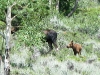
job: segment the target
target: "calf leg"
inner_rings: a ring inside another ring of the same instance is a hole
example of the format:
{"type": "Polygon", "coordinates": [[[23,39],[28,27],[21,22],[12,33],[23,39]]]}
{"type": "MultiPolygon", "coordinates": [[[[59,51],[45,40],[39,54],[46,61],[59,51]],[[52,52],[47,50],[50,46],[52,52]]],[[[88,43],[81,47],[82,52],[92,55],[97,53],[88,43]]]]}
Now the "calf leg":
{"type": "Polygon", "coordinates": [[[76,53],[78,52],[74,52],[74,55],[78,54],[76,53]]]}
{"type": "Polygon", "coordinates": [[[81,55],[81,51],[77,54],[81,55]]]}
{"type": "Polygon", "coordinates": [[[81,49],[79,49],[78,52],[79,55],[81,55],[81,49]]]}

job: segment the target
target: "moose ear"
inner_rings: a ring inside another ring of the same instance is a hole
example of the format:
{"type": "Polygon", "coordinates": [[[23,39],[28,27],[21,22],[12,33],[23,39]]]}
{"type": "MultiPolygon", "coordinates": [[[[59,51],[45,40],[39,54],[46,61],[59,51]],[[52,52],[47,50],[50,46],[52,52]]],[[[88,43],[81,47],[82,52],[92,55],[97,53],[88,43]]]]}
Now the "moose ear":
{"type": "Polygon", "coordinates": [[[70,42],[73,43],[73,40],[70,42]]]}
{"type": "Polygon", "coordinates": [[[71,42],[72,46],[73,44],[73,39],[71,42]]]}

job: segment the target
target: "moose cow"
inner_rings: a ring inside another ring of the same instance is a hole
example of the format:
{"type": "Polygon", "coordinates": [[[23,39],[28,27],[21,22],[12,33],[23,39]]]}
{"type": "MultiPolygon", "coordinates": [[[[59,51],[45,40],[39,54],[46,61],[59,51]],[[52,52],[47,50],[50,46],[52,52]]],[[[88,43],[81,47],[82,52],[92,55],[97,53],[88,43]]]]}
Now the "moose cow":
{"type": "Polygon", "coordinates": [[[13,25],[11,28],[11,34],[12,34],[19,30],[19,27],[17,26],[14,27],[13,25]]]}
{"type": "Polygon", "coordinates": [[[54,46],[58,51],[57,40],[57,32],[53,30],[49,29],[47,29],[43,31],[45,35],[44,39],[47,43],[48,42],[49,49],[50,51],[53,50],[53,44],[54,46]]]}
{"type": "Polygon", "coordinates": [[[81,55],[82,46],[79,44],[73,43],[73,42],[72,40],[68,46],[67,44],[67,48],[72,48],[73,49],[74,55],[79,54],[81,55]]]}

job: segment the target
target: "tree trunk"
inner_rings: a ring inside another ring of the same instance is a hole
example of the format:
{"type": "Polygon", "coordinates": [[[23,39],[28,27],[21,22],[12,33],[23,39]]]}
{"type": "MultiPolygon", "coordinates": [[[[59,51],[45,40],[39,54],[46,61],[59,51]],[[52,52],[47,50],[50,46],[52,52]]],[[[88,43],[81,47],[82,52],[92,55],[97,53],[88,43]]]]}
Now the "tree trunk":
{"type": "Polygon", "coordinates": [[[4,75],[10,75],[10,55],[9,57],[10,46],[11,32],[11,7],[10,5],[7,9],[6,20],[7,27],[6,28],[5,41],[5,53],[4,66],[4,75]]]}
{"type": "Polygon", "coordinates": [[[8,6],[7,10],[6,19],[6,23],[7,27],[6,27],[5,40],[5,53],[4,66],[4,75],[10,75],[10,55],[9,55],[11,47],[10,45],[11,43],[11,22],[14,17],[12,19],[11,16],[11,8],[17,3],[12,4],[14,5],[8,6]]]}
{"type": "Polygon", "coordinates": [[[49,0],[49,7],[52,12],[52,9],[55,10],[59,11],[59,0],[54,0],[56,1],[53,0],[49,0]]]}
{"type": "Polygon", "coordinates": [[[71,12],[67,15],[68,17],[72,16],[73,12],[74,13],[78,6],[78,0],[75,0],[75,4],[71,12]]]}
{"type": "Polygon", "coordinates": [[[56,10],[59,11],[59,0],[57,0],[56,3],[56,10]]]}
{"type": "Polygon", "coordinates": [[[49,7],[51,11],[52,0],[49,0],[49,7]]]}

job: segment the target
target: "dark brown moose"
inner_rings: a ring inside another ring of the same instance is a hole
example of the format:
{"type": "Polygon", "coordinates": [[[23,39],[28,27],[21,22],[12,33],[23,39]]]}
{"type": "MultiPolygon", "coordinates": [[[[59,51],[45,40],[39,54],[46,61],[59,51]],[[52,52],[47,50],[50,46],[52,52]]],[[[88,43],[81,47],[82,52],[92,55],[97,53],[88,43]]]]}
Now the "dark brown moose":
{"type": "Polygon", "coordinates": [[[44,39],[48,44],[50,52],[52,49],[53,51],[53,44],[54,46],[58,51],[57,40],[57,32],[53,30],[49,29],[47,29],[43,31],[45,35],[44,39]]]}

